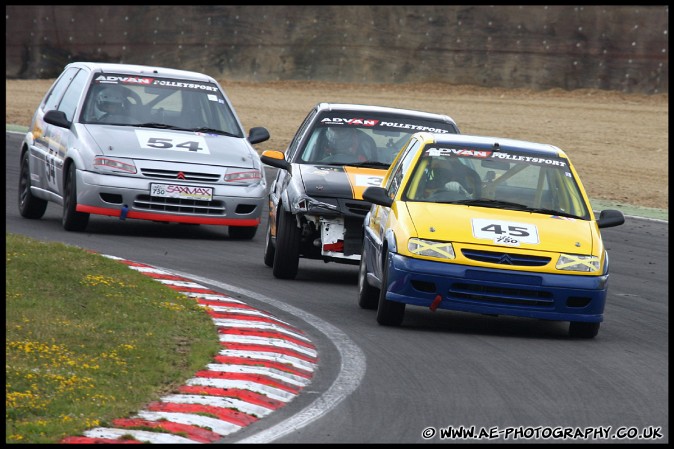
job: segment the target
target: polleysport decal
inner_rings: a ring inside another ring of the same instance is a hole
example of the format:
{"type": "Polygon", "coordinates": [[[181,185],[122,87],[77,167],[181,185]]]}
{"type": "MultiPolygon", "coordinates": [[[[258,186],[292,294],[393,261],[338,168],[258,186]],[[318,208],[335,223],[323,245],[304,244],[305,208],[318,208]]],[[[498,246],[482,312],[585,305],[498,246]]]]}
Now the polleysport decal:
{"type": "Polygon", "coordinates": [[[197,135],[192,135],[181,133],[173,133],[169,131],[164,131],[134,130],[141,148],[146,149],[159,149],[193,153],[210,154],[208,146],[205,139],[201,136],[197,135]]]}
{"type": "Polygon", "coordinates": [[[315,345],[300,330],[268,313],[254,308],[230,296],[216,292],[180,276],[146,265],[125,260],[115,256],[103,255],[126,264],[130,267],[197,301],[211,316],[217,328],[222,349],[204,369],[198,372],[174,393],[149,404],[135,416],[113,420],[111,426],[88,429],[80,436],[65,437],[60,444],[137,443],[176,444],[213,443],[256,422],[292,401],[311,381],[317,367],[318,357],[315,345]]]}
{"type": "Polygon", "coordinates": [[[397,130],[409,130],[413,132],[422,132],[420,131],[435,133],[449,133],[453,132],[446,129],[417,124],[386,121],[378,119],[356,118],[328,117],[321,119],[321,125],[347,125],[363,127],[373,127],[397,130]]]}
{"type": "Polygon", "coordinates": [[[547,165],[551,165],[563,167],[567,167],[567,163],[562,160],[554,158],[535,157],[523,155],[514,154],[502,152],[494,152],[491,158],[500,159],[504,159],[510,161],[519,161],[528,162],[534,164],[547,165]]]}
{"type": "Polygon", "coordinates": [[[367,168],[357,168],[348,166],[344,166],[344,170],[347,175],[354,199],[362,199],[362,193],[367,187],[374,186],[380,186],[386,170],[367,168]]]}
{"type": "Polygon", "coordinates": [[[392,122],[382,121],[379,125],[380,127],[385,128],[403,129],[410,130],[414,132],[425,132],[445,134],[451,133],[452,132],[446,129],[432,127],[423,125],[419,125],[406,123],[392,122]]]}
{"type": "Polygon", "coordinates": [[[497,220],[491,219],[472,219],[472,230],[474,238],[491,240],[493,243],[510,246],[518,246],[522,243],[535,244],[540,243],[536,226],[531,224],[497,220]]]}

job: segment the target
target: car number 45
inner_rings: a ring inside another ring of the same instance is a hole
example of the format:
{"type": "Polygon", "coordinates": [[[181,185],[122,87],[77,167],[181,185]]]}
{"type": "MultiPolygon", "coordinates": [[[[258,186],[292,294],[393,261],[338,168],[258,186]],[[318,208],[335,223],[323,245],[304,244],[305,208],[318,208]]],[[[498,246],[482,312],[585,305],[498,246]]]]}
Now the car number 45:
{"type": "Polygon", "coordinates": [[[479,219],[472,219],[472,226],[473,235],[477,238],[492,240],[496,244],[500,244],[513,246],[517,246],[521,243],[538,244],[539,240],[536,226],[529,224],[495,220],[479,219]]]}

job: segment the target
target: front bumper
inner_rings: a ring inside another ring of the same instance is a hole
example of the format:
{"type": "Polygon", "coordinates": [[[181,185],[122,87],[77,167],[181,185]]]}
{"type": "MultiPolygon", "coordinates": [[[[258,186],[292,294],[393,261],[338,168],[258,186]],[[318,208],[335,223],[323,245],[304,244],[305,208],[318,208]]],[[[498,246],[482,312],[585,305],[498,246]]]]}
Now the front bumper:
{"type": "Polygon", "coordinates": [[[563,321],[602,322],[609,275],[590,276],[561,275],[485,268],[416,259],[392,253],[388,269],[388,289],[385,299],[409,304],[451,310],[494,315],[505,315],[563,321]],[[439,303],[433,302],[439,294],[441,298],[439,303]]]}
{"type": "Polygon", "coordinates": [[[213,197],[211,201],[151,197],[150,192],[150,183],[177,183],[149,179],[106,175],[77,170],[77,211],[94,214],[125,218],[170,222],[237,226],[258,226],[261,221],[261,214],[266,196],[266,185],[264,181],[251,186],[228,186],[211,184],[187,183],[191,186],[196,186],[213,188],[213,197]]]}

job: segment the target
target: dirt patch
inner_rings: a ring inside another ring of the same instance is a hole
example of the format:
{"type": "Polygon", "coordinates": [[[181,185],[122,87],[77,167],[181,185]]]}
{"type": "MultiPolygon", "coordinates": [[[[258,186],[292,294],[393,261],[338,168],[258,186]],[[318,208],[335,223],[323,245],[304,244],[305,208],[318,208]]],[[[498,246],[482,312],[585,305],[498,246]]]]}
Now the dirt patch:
{"type": "MultiPolygon", "coordinates": [[[[528,140],[556,145],[567,152],[580,175],[589,196],[594,199],[668,210],[668,94],[644,95],[585,89],[572,91],[487,88],[441,84],[350,84],[290,81],[259,83],[221,81],[245,127],[264,126],[271,132],[272,139],[256,146],[260,150],[272,149],[285,150],[297,128],[311,107],[318,102],[346,102],[407,108],[446,114],[455,120],[463,133],[528,140]]],[[[6,80],[6,123],[29,127],[32,113],[54,80],[6,80]]]]}

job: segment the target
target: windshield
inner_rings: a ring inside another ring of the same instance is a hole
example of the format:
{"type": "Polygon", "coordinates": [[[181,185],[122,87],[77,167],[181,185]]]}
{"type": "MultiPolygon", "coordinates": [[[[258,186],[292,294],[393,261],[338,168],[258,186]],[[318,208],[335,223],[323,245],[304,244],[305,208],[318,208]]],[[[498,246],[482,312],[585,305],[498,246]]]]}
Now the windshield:
{"type": "Polygon", "coordinates": [[[409,201],[453,203],[528,211],[584,219],[589,219],[588,208],[566,159],[552,156],[527,153],[520,154],[511,150],[495,152],[468,148],[457,149],[432,146],[425,149],[408,181],[403,197],[409,201]]]}
{"type": "Polygon", "coordinates": [[[356,115],[339,112],[330,112],[319,121],[309,136],[300,152],[297,162],[314,164],[357,165],[387,168],[414,132],[423,131],[442,133],[458,133],[457,128],[450,123],[413,118],[379,116],[361,112],[356,115]]]}
{"type": "Polygon", "coordinates": [[[82,123],[93,124],[107,124],[156,127],[209,131],[243,137],[243,133],[233,113],[218,86],[214,84],[176,79],[134,77],[127,75],[101,74],[91,82],[80,119],[82,123]]]}

